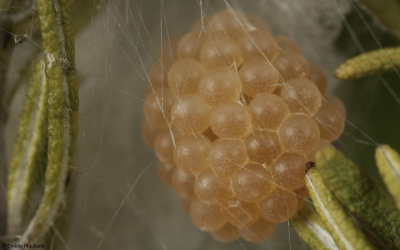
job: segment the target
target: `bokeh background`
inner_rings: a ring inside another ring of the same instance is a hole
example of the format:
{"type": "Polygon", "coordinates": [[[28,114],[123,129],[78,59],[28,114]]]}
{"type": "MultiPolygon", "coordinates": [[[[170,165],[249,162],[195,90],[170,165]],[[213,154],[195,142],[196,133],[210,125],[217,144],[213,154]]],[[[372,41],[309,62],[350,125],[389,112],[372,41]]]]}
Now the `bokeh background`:
{"type": "MultiPolygon", "coordinates": [[[[221,0],[88,0],[74,2],[72,6],[74,24],[76,28],[76,58],[78,76],[80,87],[79,136],[76,155],[75,172],[70,196],[65,202],[66,209],[57,231],[59,249],[159,249],[186,250],[209,249],[308,249],[288,223],[281,224],[272,238],[262,244],[252,244],[241,240],[230,244],[222,244],[215,241],[206,233],[200,231],[193,225],[181,206],[179,198],[172,190],[162,184],[157,175],[156,158],[150,147],[146,146],[141,138],[141,128],[143,99],[147,87],[146,72],[155,61],[161,41],[170,35],[184,35],[201,15],[210,15],[228,7],[242,11],[245,15],[256,15],[265,19],[275,35],[281,34],[289,36],[298,43],[301,51],[309,61],[322,67],[328,77],[328,92],[337,94],[346,103],[348,115],[345,132],[336,144],[346,155],[375,176],[373,152],[377,143],[387,143],[400,150],[400,96],[399,74],[390,73],[380,76],[366,77],[356,81],[341,82],[332,77],[334,69],[347,58],[369,50],[398,44],[398,40],[379,23],[358,1],[344,0],[253,0],[249,1],[221,0]]],[[[10,107],[10,115],[6,130],[6,157],[10,158],[16,127],[24,97],[24,88],[20,89],[10,107]]],[[[14,52],[10,77],[11,81],[17,78],[16,73],[36,45],[28,41],[14,52]]]]}

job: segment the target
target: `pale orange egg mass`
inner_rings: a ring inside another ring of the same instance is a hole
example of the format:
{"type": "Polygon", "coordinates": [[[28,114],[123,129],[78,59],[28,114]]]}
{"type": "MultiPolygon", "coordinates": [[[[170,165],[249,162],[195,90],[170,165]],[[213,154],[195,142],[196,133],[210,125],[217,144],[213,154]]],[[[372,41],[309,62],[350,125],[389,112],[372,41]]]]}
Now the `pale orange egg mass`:
{"type": "Polygon", "coordinates": [[[149,87],[144,102],[144,120],[142,124],[142,134],[145,142],[153,148],[159,161],[157,169],[161,180],[180,196],[185,210],[198,228],[209,233],[218,241],[231,242],[241,238],[251,242],[262,242],[273,235],[276,224],[287,222],[302,207],[309,196],[304,181],[306,163],[313,160],[315,151],[322,146],[328,146],[340,137],[344,130],[346,110],[340,99],[325,93],[327,80],[322,69],[306,60],[295,41],[286,36],[274,36],[265,22],[259,17],[248,17],[234,10],[223,10],[212,16],[204,17],[193,26],[192,30],[179,39],[169,39],[162,44],[158,60],[150,68],[148,74],[149,87]]]}

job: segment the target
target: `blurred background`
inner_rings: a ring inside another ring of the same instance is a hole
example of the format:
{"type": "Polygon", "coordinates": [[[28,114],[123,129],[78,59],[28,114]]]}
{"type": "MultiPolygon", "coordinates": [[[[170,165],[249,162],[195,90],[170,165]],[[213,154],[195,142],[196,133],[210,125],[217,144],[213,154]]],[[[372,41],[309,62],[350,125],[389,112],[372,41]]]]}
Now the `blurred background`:
{"type": "MultiPolygon", "coordinates": [[[[159,180],[156,167],[156,158],[151,148],[144,144],[141,135],[142,110],[144,95],[147,88],[146,72],[155,61],[161,41],[171,35],[184,35],[201,15],[210,15],[228,7],[241,11],[245,14],[259,16],[267,21],[274,35],[287,35],[297,42],[303,55],[311,62],[323,67],[328,79],[328,93],[335,93],[345,102],[348,113],[345,132],[336,144],[345,154],[372,174],[376,173],[373,155],[375,145],[385,142],[400,151],[400,76],[395,73],[388,73],[381,76],[366,77],[356,81],[339,82],[332,75],[335,68],[346,59],[365,51],[399,44],[397,40],[359,1],[343,0],[324,1],[320,0],[253,0],[249,1],[219,0],[210,1],[194,0],[86,0],[72,3],[74,25],[76,29],[76,56],[77,70],[80,87],[79,135],[75,165],[76,169],[70,196],[65,202],[67,212],[62,221],[63,227],[58,233],[60,249],[171,249],[175,250],[218,249],[308,249],[287,223],[280,225],[272,238],[262,244],[252,244],[241,240],[230,244],[220,244],[206,233],[199,231],[191,222],[181,205],[179,197],[159,180]]],[[[15,131],[25,94],[22,87],[17,93],[10,107],[10,115],[6,130],[6,158],[10,158],[15,131]]],[[[17,72],[32,53],[36,45],[33,40],[29,40],[15,50],[12,62],[10,83],[17,79],[17,72]]]]}

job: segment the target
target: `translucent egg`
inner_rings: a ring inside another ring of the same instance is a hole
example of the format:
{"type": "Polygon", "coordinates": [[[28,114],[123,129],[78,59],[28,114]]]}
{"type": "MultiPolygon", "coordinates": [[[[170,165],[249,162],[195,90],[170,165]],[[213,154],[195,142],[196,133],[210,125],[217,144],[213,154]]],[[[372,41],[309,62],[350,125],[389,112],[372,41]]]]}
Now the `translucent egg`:
{"type": "Polygon", "coordinates": [[[274,192],[263,201],[259,203],[260,211],[264,219],[272,223],[277,224],[285,222],[289,220],[294,215],[297,210],[297,198],[294,192],[287,192],[281,189],[278,189],[274,192]]]}
{"type": "Polygon", "coordinates": [[[327,80],[325,75],[322,69],[318,66],[313,64],[309,64],[309,71],[310,69],[309,75],[309,79],[313,82],[314,82],[320,91],[321,94],[324,94],[326,90],[327,84],[327,80]]]}
{"type": "Polygon", "coordinates": [[[253,98],[249,105],[249,109],[251,113],[254,127],[261,129],[276,130],[279,126],[283,120],[289,113],[289,109],[287,105],[282,98],[274,94],[270,93],[263,93],[258,95],[253,98]]]}
{"type": "Polygon", "coordinates": [[[335,107],[341,113],[344,118],[346,118],[346,108],[342,101],[338,98],[336,96],[330,95],[326,95],[325,97],[325,101],[329,104],[335,107]]]}
{"type": "Polygon", "coordinates": [[[158,131],[158,128],[150,124],[144,120],[142,123],[141,130],[142,137],[146,144],[150,146],[153,146],[153,143],[158,131]]]}
{"type": "Polygon", "coordinates": [[[190,210],[189,214],[193,222],[200,230],[207,231],[215,231],[220,229],[225,225],[226,221],[220,209],[216,206],[208,205],[201,202],[197,200],[193,200],[190,206],[190,210]]]}
{"type": "Polygon", "coordinates": [[[158,52],[159,59],[160,60],[167,70],[169,69],[176,58],[176,53],[177,44],[179,43],[180,37],[178,36],[169,36],[167,39],[163,40],[163,41],[158,52]]]}
{"type": "Polygon", "coordinates": [[[296,212],[297,210],[296,214],[298,212],[305,206],[306,202],[305,200],[298,198],[297,199],[297,207],[296,212]]]}
{"type": "Polygon", "coordinates": [[[209,204],[219,204],[223,203],[227,201],[233,197],[233,192],[231,186],[231,182],[230,178],[223,177],[219,177],[210,170],[206,170],[199,175],[196,179],[194,186],[194,191],[197,197],[202,201],[209,204]]]}
{"type": "Polygon", "coordinates": [[[301,154],[306,154],[310,152],[317,146],[320,139],[320,134],[319,129],[317,123],[313,119],[308,116],[299,114],[291,115],[284,121],[279,129],[278,134],[283,147],[290,152],[301,154]]]}
{"type": "Polygon", "coordinates": [[[189,198],[187,198],[181,197],[181,202],[182,206],[185,211],[185,212],[189,213],[190,209],[190,207],[192,200],[189,198]]]}
{"type": "Polygon", "coordinates": [[[243,61],[243,57],[242,52],[239,47],[235,41],[227,37],[219,36],[213,36],[208,39],[204,44],[201,49],[200,54],[200,60],[203,64],[209,68],[220,67],[230,68],[235,70],[241,65],[243,61]]]}
{"type": "Polygon", "coordinates": [[[304,186],[300,188],[295,191],[298,197],[302,199],[306,199],[310,198],[310,195],[308,190],[306,186],[304,184],[304,186]]]}
{"type": "Polygon", "coordinates": [[[339,110],[335,107],[333,105],[325,104],[317,112],[314,117],[315,121],[318,123],[320,134],[321,139],[326,140],[331,142],[337,140],[343,132],[345,123],[345,119],[339,110]]]}
{"type": "Polygon", "coordinates": [[[310,196],[308,190],[306,186],[303,186],[303,187],[296,190],[295,191],[297,198],[298,205],[297,208],[298,212],[306,203],[306,201],[310,196]]]}
{"type": "Polygon", "coordinates": [[[261,218],[257,221],[257,222],[250,226],[251,227],[240,229],[239,232],[240,236],[247,241],[257,243],[266,240],[272,236],[275,230],[275,225],[261,218]]]}
{"type": "Polygon", "coordinates": [[[286,80],[292,79],[301,76],[308,76],[309,74],[309,67],[308,63],[304,57],[299,53],[295,52],[290,52],[288,53],[284,53],[279,55],[273,62],[274,67],[279,71],[281,76],[286,80]]]}
{"type": "Polygon", "coordinates": [[[273,189],[272,178],[269,172],[261,165],[250,163],[245,166],[246,167],[241,168],[237,174],[232,178],[232,186],[237,198],[243,201],[252,202],[257,202],[265,198],[273,189]]]}
{"type": "Polygon", "coordinates": [[[311,115],[315,114],[318,110],[321,105],[321,95],[319,90],[313,82],[306,78],[300,77],[302,78],[297,78],[289,80],[283,87],[281,94],[281,97],[285,100],[289,107],[292,112],[300,113],[299,112],[311,115]]]}
{"type": "Polygon", "coordinates": [[[201,77],[205,72],[205,69],[203,65],[197,61],[192,59],[179,59],[173,64],[168,73],[168,85],[171,91],[177,95],[181,96],[185,94],[197,92],[198,88],[198,84],[201,77]]]}
{"type": "Polygon", "coordinates": [[[235,10],[230,9],[228,10],[223,10],[215,14],[210,20],[208,26],[208,32],[213,33],[218,33],[229,36],[233,38],[241,36],[252,27],[247,18],[241,13],[235,10]]]}
{"type": "Polygon", "coordinates": [[[144,102],[144,115],[147,122],[155,127],[160,128],[167,127],[167,123],[171,120],[171,111],[172,105],[176,102],[176,98],[172,92],[167,89],[155,89],[154,91],[150,91],[147,95],[144,102]]]}
{"type": "Polygon", "coordinates": [[[248,21],[256,28],[260,30],[264,30],[270,32],[270,28],[268,24],[260,17],[256,16],[247,16],[248,21]]]}
{"type": "Polygon", "coordinates": [[[182,197],[187,198],[191,198],[189,199],[195,198],[193,187],[195,179],[193,175],[185,172],[180,169],[175,167],[174,171],[172,172],[171,179],[172,186],[175,191],[182,197]]]}
{"type": "Polygon", "coordinates": [[[307,154],[307,161],[315,161],[315,155],[317,151],[325,147],[333,147],[331,143],[331,142],[324,140],[320,140],[316,148],[307,154]]]}
{"type": "Polygon", "coordinates": [[[282,149],[277,135],[273,132],[258,130],[256,130],[248,136],[245,140],[245,142],[249,159],[252,161],[260,163],[268,163],[275,159],[280,153],[282,149]]]}
{"type": "Polygon", "coordinates": [[[257,57],[266,60],[272,60],[277,57],[278,53],[277,45],[274,38],[268,31],[263,30],[259,30],[255,29],[257,30],[250,31],[239,40],[238,43],[241,48],[243,52],[244,58],[246,60],[252,59],[257,57]]]}
{"type": "Polygon", "coordinates": [[[255,59],[250,61],[246,61],[240,69],[239,73],[242,83],[243,92],[248,96],[253,97],[260,93],[267,92],[272,92],[280,85],[279,76],[279,72],[275,69],[273,65],[267,61],[263,59],[255,59]]]}
{"type": "Polygon", "coordinates": [[[299,52],[299,48],[295,41],[294,42],[291,38],[284,36],[276,36],[275,39],[281,52],[283,53],[298,52],[299,52]]]}
{"type": "Polygon", "coordinates": [[[150,69],[148,73],[148,78],[150,89],[165,88],[169,87],[168,86],[168,72],[165,65],[164,65],[159,61],[157,61],[150,69]]]}
{"type": "Polygon", "coordinates": [[[275,181],[281,188],[289,190],[294,190],[299,188],[305,185],[305,180],[304,182],[306,159],[302,156],[290,153],[281,154],[272,166],[272,175],[275,181]]]}
{"type": "Polygon", "coordinates": [[[202,133],[209,127],[210,113],[210,106],[198,95],[192,94],[183,96],[172,108],[172,124],[175,128],[188,134],[198,133],[202,133]]]}
{"type": "Polygon", "coordinates": [[[260,216],[260,213],[257,204],[253,203],[244,202],[239,200],[231,200],[224,205],[223,210],[225,214],[227,221],[238,228],[243,228],[251,225],[255,222],[257,221],[260,216]]]}
{"type": "Polygon", "coordinates": [[[185,135],[176,140],[176,147],[173,154],[174,158],[175,165],[180,168],[184,171],[194,174],[198,174],[203,170],[208,167],[207,158],[211,142],[207,138],[200,135],[196,136],[190,135],[185,135]]]}
{"type": "Polygon", "coordinates": [[[238,75],[235,71],[224,68],[219,68],[206,72],[200,80],[199,87],[199,94],[210,104],[214,106],[227,102],[236,100],[239,98],[241,91],[241,84],[240,79],[238,75]]]}
{"type": "Polygon", "coordinates": [[[247,157],[246,148],[242,140],[222,139],[218,139],[212,143],[208,158],[208,162],[212,170],[216,175],[221,176],[231,176],[236,173],[239,169],[245,165],[247,161],[247,157]]]}
{"type": "Polygon", "coordinates": [[[194,33],[189,33],[182,37],[182,38],[179,42],[177,48],[177,57],[180,58],[193,58],[197,60],[199,60],[200,56],[200,50],[202,45],[204,41],[204,36],[194,33]]]}
{"type": "Polygon", "coordinates": [[[210,124],[211,128],[215,134],[222,138],[228,138],[237,139],[241,138],[250,133],[251,127],[251,117],[246,107],[238,103],[233,102],[223,104],[218,107],[211,113],[210,124]]]}
{"type": "Polygon", "coordinates": [[[209,17],[205,16],[203,16],[198,20],[196,21],[191,30],[193,34],[198,35],[205,32],[207,29],[209,17]]]}
{"type": "Polygon", "coordinates": [[[226,223],[222,228],[216,231],[214,231],[210,232],[213,238],[220,242],[227,243],[232,242],[236,240],[240,237],[238,229],[234,226],[228,223],[226,223]]]}
{"type": "Polygon", "coordinates": [[[172,182],[171,177],[175,167],[172,165],[159,162],[157,166],[157,170],[160,178],[163,183],[168,186],[172,186],[172,182]]]}
{"type": "Polygon", "coordinates": [[[163,163],[167,164],[171,164],[174,165],[173,154],[173,145],[172,138],[170,137],[174,136],[173,131],[171,136],[171,131],[168,129],[161,129],[157,134],[154,140],[154,150],[158,159],[163,163]]]}

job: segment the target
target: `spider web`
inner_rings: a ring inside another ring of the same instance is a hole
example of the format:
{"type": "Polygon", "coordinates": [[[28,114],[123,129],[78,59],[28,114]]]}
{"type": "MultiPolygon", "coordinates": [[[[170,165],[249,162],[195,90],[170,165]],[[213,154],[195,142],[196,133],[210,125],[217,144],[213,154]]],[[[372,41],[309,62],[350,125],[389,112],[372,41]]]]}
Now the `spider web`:
{"type": "MultiPolygon", "coordinates": [[[[287,35],[296,41],[307,60],[323,68],[328,78],[328,93],[336,93],[345,101],[347,108],[346,130],[336,145],[352,159],[373,173],[373,150],[378,143],[387,143],[400,150],[398,134],[388,134],[399,126],[400,120],[392,120],[400,111],[400,89],[392,84],[400,79],[397,73],[346,83],[340,82],[332,77],[332,73],[339,64],[349,57],[364,51],[391,45],[390,39],[375,20],[370,20],[358,2],[347,0],[316,1],[312,0],[296,1],[289,0],[277,1],[270,0],[236,1],[221,0],[215,1],[141,0],[97,1],[91,0],[100,12],[91,17],[88,26],[76,36],[76,57],[80,89],[79,133],[74,185],[66,204],[68,212],[65,216],[68,225],[63,232],[55,231],[62,249],[277,249],[308,249],[287,223],[281,224],[271,239],[259,244],[252,244],[242,240],[227,244],[218,243],[207,234],[197,229],[183,209],[179,198],[172,189],[166,187],[159,180],[156,168],[157,161],[152,149],[144,145],[141,135],[141,122],[143,118],[143,101],[148,84],[147,71],[157,59],[157,52],[163,40],[172,35],[182,35],[188,32],[197,19],[227,8],[239,10],[248,15],[260,16],[268,22],[274,35],[287,35]]],[[[23,89],[16,94],[9,108],[11,113],[6,129],[6,157],[10,158],[15,129],[24,97],[23,89]]],[[[27,33],[28,41],[17,48],[13,58],[9,82],[15,82],[20,65],[28,59],[33,47],[37,46],[27,33]]]]}

